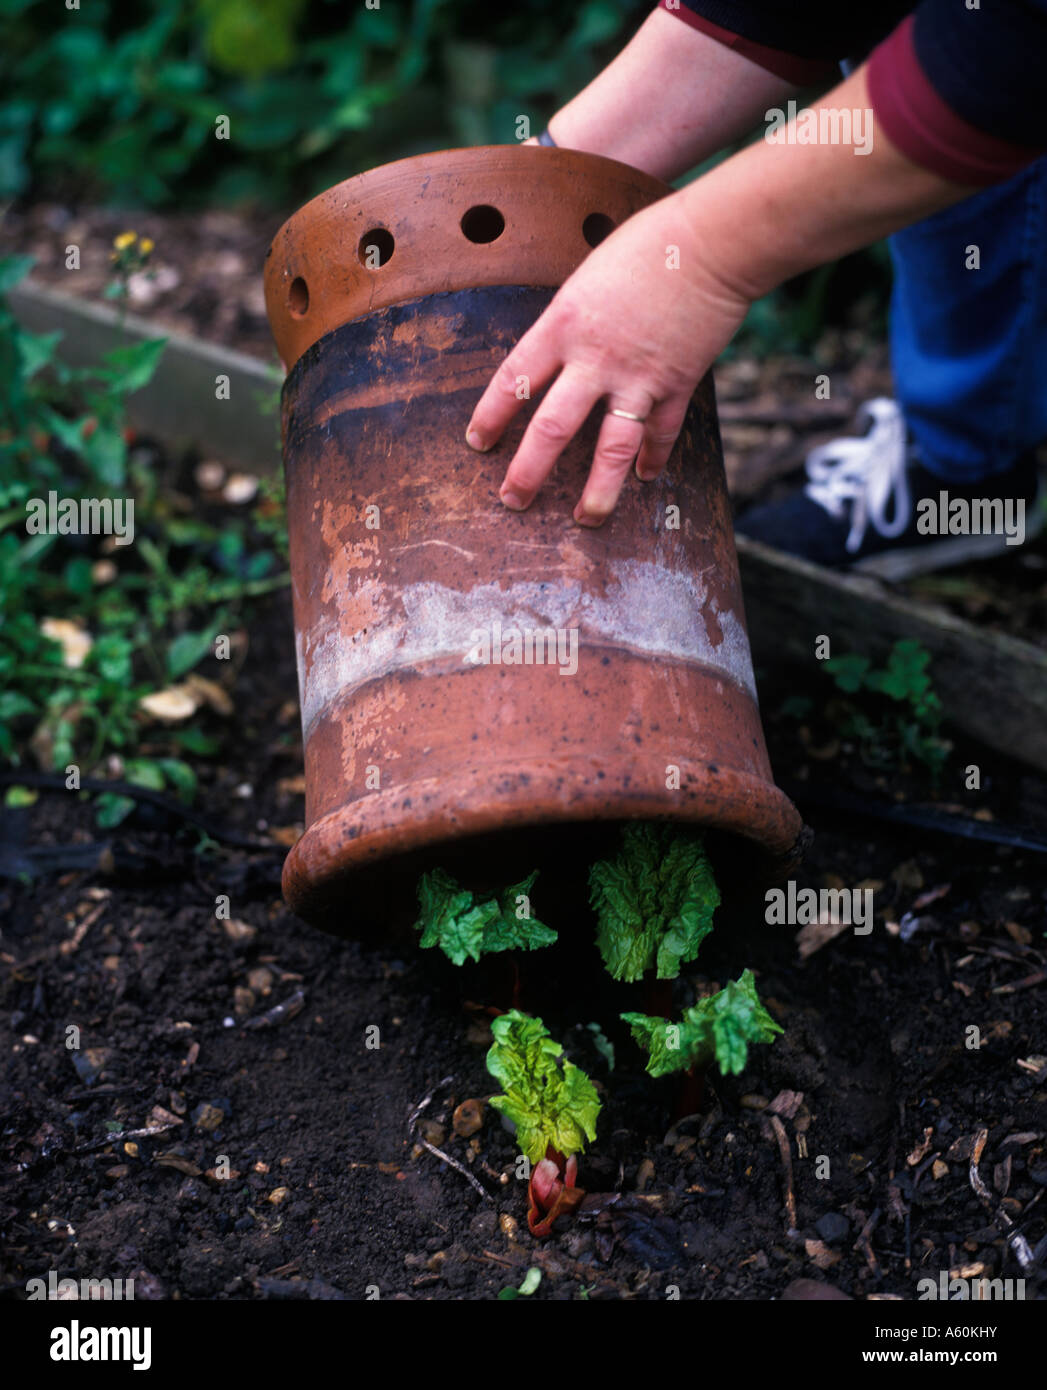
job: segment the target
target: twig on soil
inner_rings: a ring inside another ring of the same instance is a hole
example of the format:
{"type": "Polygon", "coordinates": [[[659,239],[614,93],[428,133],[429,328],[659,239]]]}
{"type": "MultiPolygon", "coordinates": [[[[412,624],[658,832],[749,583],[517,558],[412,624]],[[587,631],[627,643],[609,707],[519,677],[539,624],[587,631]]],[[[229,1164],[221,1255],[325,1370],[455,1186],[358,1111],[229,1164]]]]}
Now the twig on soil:
{"type": "Polygon", "coordinates": [[[428,1094],[422,1098],[410,1113],[407,1122],[408,1138],[412,1136],[415,1127],[422,1112],[432,1101],[436,1093],[451,1084],[454,1076],[447,1076],[437,1083],[428,1094]]]}
{"type": "Polygon", "coordinates": [[[424,1138],[417,1130],[417,1123],[422,1113],[428,1106],[437,1092],[452,1083],[454,1076],[448,1076],[439,1082],[414,1108],[409,1115],[407,1127],[408,1139],[416,1143],[460,1173],[480,1195],[484,1200],[493,1201],[488,1192],[470,1172],[455,1159],[424,1138]]]}
{"type": "Polygon", "coordinates": [[[1021,980],[994,988],[991,993],[995,995],[1012,993],[1039,985],[1047,982],[1047,970],[1042,970],[1025,977],[1021,980]]]}
{"type": "Polygon", "coordinates": [[[793,1188],[793,1174],[790,1145],[782,1122],[777,1115],[770,1115],[769,1121],[778,1145],[784,1171],[785,1205],[788,1223],[787,1234],[791,1235],[797,1231],[797,1216],[795,1198],[793,1188]]]}
{"type": "Polygon", "coordinates": [[[159,1136],[183,1123],[179,1120],[174,1122],[128,1130],[119,1131],[64,1152],[74,1156],[83,1154],[126,1141],[159,1136]]]}
{"type": "Polygon", "coordinates": [[[871,1272],[878,1278],[881,1272],[878,1262],[871,1246],[871,1235],[877,1224],[881,1215],[881,1207],[876,1207],[866,1222],[855,1241],[853,1248],[860,1251],[864,1255],[871,1272]]]}
{"type": "Polygon", "coordinates": [[[978,1170],[981,1157],[988,1139],[988,1130],[983,1128],[976,1135],[970,1159],[969,1176],[970,1185],[992,1214],[995,1223],[1024,1271],[1028,1273],[1035,1267],[1036,1260],[1026,1238],[1017,1230],[1003,1206],[995,1203],[978,1170]]]}
{"type": "Polygon", "coordinates": [[[128,1083],[126,1084],[107,1084],[94,1088],[81,1088],[68,1091],[63,1096],[64,1102],[89,1102],[99,1099],[106,1099],[115,1095],[131,1093],[140,1093],[148,1088],[144,1083],[128,1083]]]}
{"type": "Polygon", "coordinates": [[[304,1008],[305,998],[304,990],[298,989],[286,1000],[276,1005],[263,1014],[255,1016],[247,1020],[242,1026],[246,1029],[258,1029],[276,1026],[295,1017],[304,1008]]]}

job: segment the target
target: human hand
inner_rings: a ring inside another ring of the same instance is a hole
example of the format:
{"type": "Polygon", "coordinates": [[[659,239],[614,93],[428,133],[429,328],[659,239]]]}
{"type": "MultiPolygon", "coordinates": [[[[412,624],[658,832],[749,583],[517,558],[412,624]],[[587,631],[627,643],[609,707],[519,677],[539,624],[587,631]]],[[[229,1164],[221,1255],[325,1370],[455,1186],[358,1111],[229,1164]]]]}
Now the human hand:
{"type": "Polygon", "coordinates": [[[543,314],[506,357],[475,408],[465,436],[470,446],[484,452],[495,446],[522,403],[517,388],[523,377],[530,396],[553,382],[531,419],[501,486],[500,499],[513,510],[527,507],[598,400],[606,399],[608,410],[599,433],[590,474],[573,516],[579,524],[598,526],[611,514],[634,459],[639,478],[650,481],[662,471],[680,431],[694,387],[740,325],[751,301],[716,274],[694,222],[683,213],[677,193],[633,216],[594,250],[565,282],[543,314]]]}

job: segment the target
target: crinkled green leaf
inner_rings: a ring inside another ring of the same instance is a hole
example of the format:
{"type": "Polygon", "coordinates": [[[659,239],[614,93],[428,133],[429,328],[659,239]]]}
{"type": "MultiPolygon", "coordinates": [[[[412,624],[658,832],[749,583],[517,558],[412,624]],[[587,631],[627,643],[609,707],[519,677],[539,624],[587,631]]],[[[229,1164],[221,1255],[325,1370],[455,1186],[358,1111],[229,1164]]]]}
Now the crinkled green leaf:
{"type": "Polygon", "coordinates": [[[422,877],[418,890],[421,914],[415,926],[422,931],[421,946],[425,948],[439,945],[455,965],[462,965],[468,956],[479,962],[482,949],[484,923],[498,913],[497,903],[492,902],[480,907],[474,907],[472,893],[463,889],[445,872],[439,869],[422,877]]]}
{"type": "Polygon", "coordinates": [[[533,950],[555,943],[558,938],[557,931],[529,915],[530,892],[538,873],[537,869],[518,884],[510,886],[499,895],[498,903],[499,915],[488,922],[485,928],[482,948],[485,953],[513,949],[533,950]],[[518,903],[519,898],[527,899],[526,903],[518,903]]]}
{"type": "Polygon", "coordinates": [[[420,945],[424,948],[438,945],[456,965],[462,965],[467,957],[478,962],[483,954],[513,949],[536,949],[557,941],[557,932],[533,917],[516,915],[523,905],[516,904],[519,896],[528,898],[538,871],[521,882],[504,890],[498,897],[477,902],[472,891],[463,888],[445,871],[439,869],[423,876],[417,889],[422,912],[414,927],[422,933],[420,945]]]}
{"type": "Polygon", "coordinates": [[[563,1057],[563,1048],[550,1037],[541,1020],[513,1010],[494,1019],[490,1028],[495,1040],[487,1055],[487,1069],[503,1087],[504,1094],[492,1096],[490,1104],[514,1123],[521,1152],[535,1165],[544,1158],[550,1145],[565,1157],[583,1150],[586,1140],[595,1140],[597,1118],[601,1107],[597,1092],[586,1074],[563,1057]]]}
{"type": "Polygon", "coordinates": [[[712,917],[721,900],[700,832],[646,822],[632,822],[624,827],[620,851],[614,860],[597,862],[590,871],[590,901],[598,917],[597,942],[606,967],[617,980],[635,981],[653,967],[661,979],[677,978],[682,965],[696,958],[701,941],[712,928],[712,917]]]}
{"type": "Polygon", "coordinates": [[[729,982],[725,988],[685,1010],[680,1023],[634,1012],[620,1015],[630,1026],[635,1041],[649,1053],[647,1072],[656,1077],[680,1070],[703,1069],[715,1060],[722,1074],[739,1074],[747,1064],[749,1044],[772,1042],[776,1034],[783,1031],[759,1001],[752,971],[747,969],[738,980],[729,982]]]}

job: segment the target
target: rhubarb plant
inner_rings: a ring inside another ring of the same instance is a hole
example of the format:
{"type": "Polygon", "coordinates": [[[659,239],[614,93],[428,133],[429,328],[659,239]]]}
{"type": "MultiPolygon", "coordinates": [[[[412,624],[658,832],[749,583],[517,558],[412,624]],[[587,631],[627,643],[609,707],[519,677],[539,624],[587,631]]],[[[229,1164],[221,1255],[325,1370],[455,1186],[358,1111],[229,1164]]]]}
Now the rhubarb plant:
{"type": "Polygon", "coordinates": [[[439,946],[453,963],[460,966],[468,957],[478,962],[484,954],[518,949],[533,950],[553,944],[559,936],[555,930],[529,915],[530,891],[537,877],[537,869],[519,883],[511,886],[496,895],[478,900],[473,892],[460,886],[453,877],[441,868],[422,876],[418,886],[420,914],[414,928],[422,933],[420,944],[423,948],[439,946]]]}
{"type": "Polygon", "coordinates": [[[548,1235],[557,1216],[576,1207],[585,1192],[576,1186],[577,1156],[587,1141],[595,1140],[597,1119],[601,1106],[595,1087],[585,1072],[564,1057],[562,1046],[550,1036],[542,1021],[514,1009],[494,1019],[490,1027],[495,1041],[487,1054],[487,1069],[503,1087],[503,1093],[492,1097],[489,1103],[514,1125],[520,1150],[530,1164],[528,1226],[534,1236],[548,1235]]]}
{"type": "Polygon", "coordinates": [[[616,980],[635,981],[652,969],[659,979],[676,979],[682,966],[695,958],[703,938],[712,930],[712,917],[721,899],[700,832],[645,822],[631,822],[623,828],[620,851],[614,859],[595,863],[590,872],[590,900],[597,916],[597,943],[607,969],[616,980]]]}
{"type": "Polygon", "coordinates": [[[725,988],[685,1009],[680,1023],[635,1012],[621,1014],[622,1019],[630,1025],[634,1039],[649,1055],[646,1070],[651,1076],[658,1077],[677,1071],[704,1070],[715,1060],[722,1074],[739,1074],[747,1064],[749,1045],[772,1042],[783,1030],[758,1000],[753,971],[746,969],[737,981],[729,982],[725,988]]]}

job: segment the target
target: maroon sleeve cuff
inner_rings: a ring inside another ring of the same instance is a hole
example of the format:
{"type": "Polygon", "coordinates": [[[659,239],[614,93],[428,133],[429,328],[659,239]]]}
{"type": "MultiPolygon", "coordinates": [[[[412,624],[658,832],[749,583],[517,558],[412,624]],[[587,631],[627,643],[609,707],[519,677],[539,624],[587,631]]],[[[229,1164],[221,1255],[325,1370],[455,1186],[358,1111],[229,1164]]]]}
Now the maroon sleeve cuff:
{"type": "Polygon", "coordinates": [[[875,123],[899,151],[915,163],[957,183],[981,187],[1004,181],[1038,157],[1042,151],[1000,140],[978,129],[957,114],[939,95],[918,62],[913,41],[913,15],[908,16],[873,52],[868,62],[867,83],[875,123]]]}
{"type": "Polygon", "coordinates": [[[733,33],[700,16],[677,0],[660,0],[659,7],[680,18],[691,27],[729,48],[761,67],[797,86],[815,85],[839,71],[837,65],[822,60],[805,58],[763,45],[733,33]]]}

